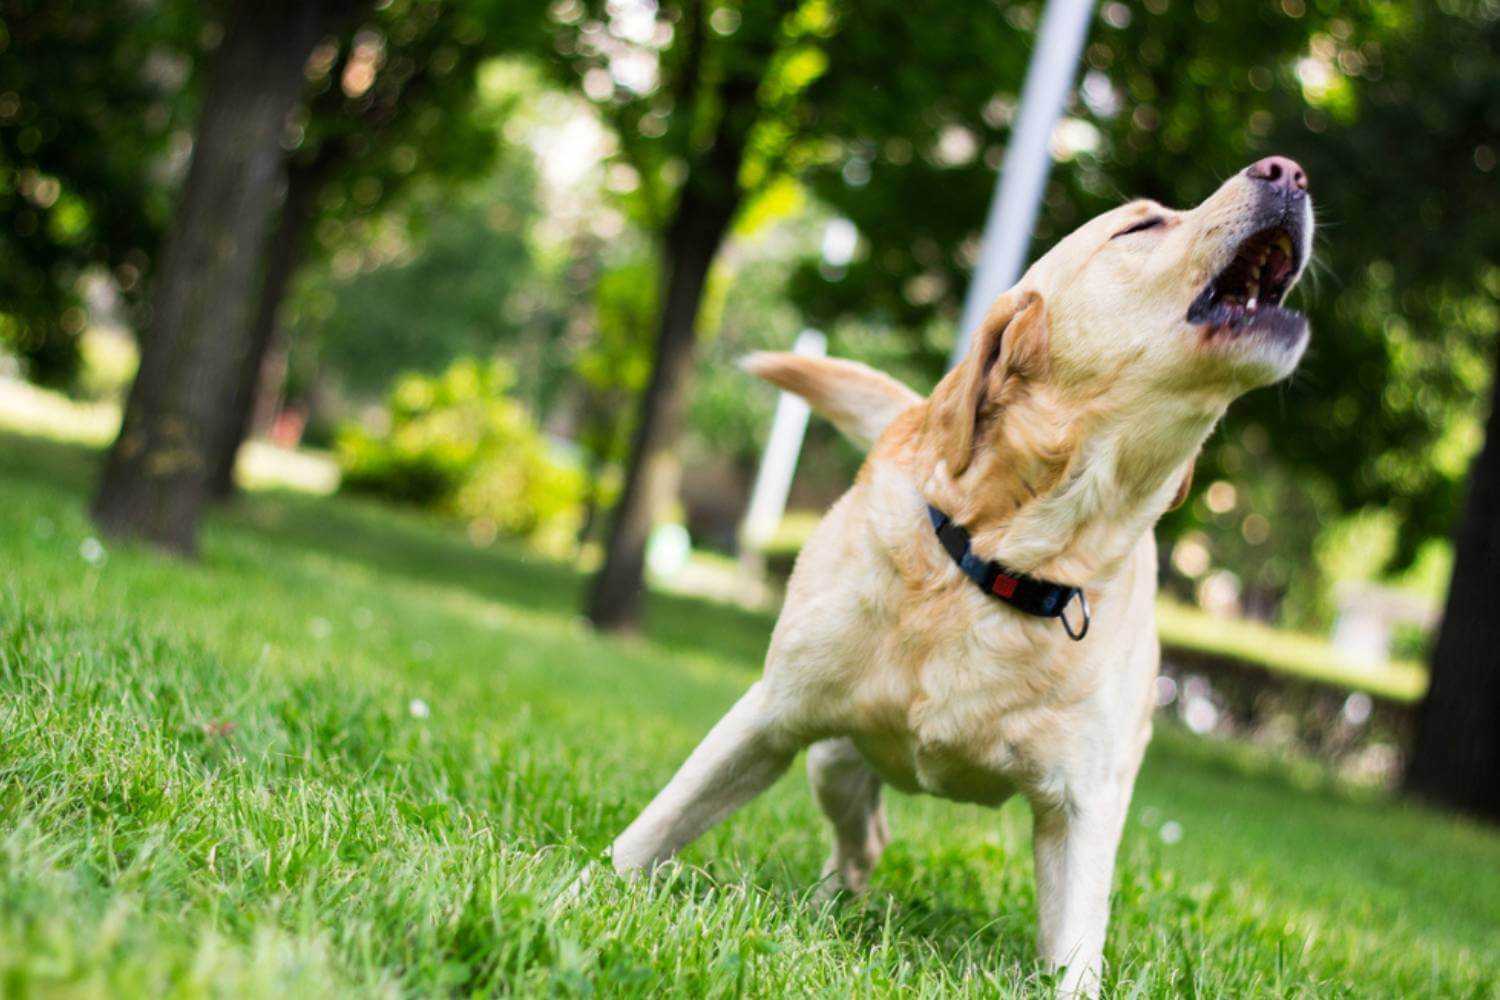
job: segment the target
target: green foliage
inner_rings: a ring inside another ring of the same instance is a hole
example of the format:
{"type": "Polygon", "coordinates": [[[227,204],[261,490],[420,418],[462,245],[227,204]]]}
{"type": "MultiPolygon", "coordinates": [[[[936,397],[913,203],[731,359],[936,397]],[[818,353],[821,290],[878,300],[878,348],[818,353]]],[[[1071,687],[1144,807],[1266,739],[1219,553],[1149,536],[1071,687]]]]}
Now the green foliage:
{"type": "MultiPolygon", "coordinates": [[[[425,207],[431,210],[435,185],[445,192],[496,170],[499,130],[516,101],[516,94],[482,95],[478,84],[484,63],[535,44],[541,5],[528,0],[499,6],[486,0],[435,3],[424,0],[395,0],[379,4],[341,37],[327,40],[312,53],[305,103],[288,160],[289,171],[311,177],[319,192],[311,227],[315,257],[359,256],[379,234],[384,211],[402,204],[400,196],[413,189],[423,190],[425,207]]],[[[517,169],[513,156],[499,167],[501,173],[517,169]]]]}
{"type": "MultiPolygon", "coordinates": [[[[1322,479],[1304,477],[1278,460],[1276,450],[1260,425],[1233,424],[1215,440],[1213,452],[1196,476],[1192,500],[1168,516],[1164,545],[1185,539],[1202,541],[1213,558],[1209,569],[1228,568],[1238,579],[1243,610],[1252,617],[1302,628],[1324,629],[1332,623],[1331,582],[1352,577],[1312,557],[1320,540],[1337,528],[1340,512],[1332,488],[1322,479]]],[[[1390,551],[1366,568],[1363,578],[1374,578],[1384,567],[1390,551]]],[[[1169,587],[1181,579],[1175,571],[1168,576],[1169,587]]]]}
{"type": "Polygon", "coordinates": [[[319,373],[353,396],[367,399],[385,389],[395,371],[439,372],[457,358],[505,352],[526,375],[527,402],[540,410],[550,401],[564,366],[553,346],[562,328],[562,293],[554,268],[535,251],[528,233],[538,214],[531,164],[518,154],[500,157],[486,183],[457,191],[447,186],[430,185],[360,228],[368,238],[362,249],[346,248],[335,254],[329,267],[313,268],[293,301],[291,321],[301,333],[295,357],[298,377],[306,381],[319,373]]]}
{"type": "Polygon", "coordinates": [[[701,351],[689,413],[690,443],[694,451],[706,457],[733,460],[753,470],[769,427],[776,398],[774,390],[744,373],[737,361],[755,350],[790,350],[799,329],[799,317],[781,295],[788,264],[742,242],[737,248],[735,263],[722,269],[714,289],[719,321],[701,351]]]}
{"type": "MultiPolygon", "coordinates": [[[[649,350],[664,307],[657,294],[666,283],[706,271],[735,219],[757,225],[766,203],[786,194],[788,173],[802,155],[803,96],[827,61],[821,50],[834,23],[825,4],[759,0],[730,4],[667,3],[632,8],[599,0],[571,0],[551,6],[549,67],[555,78],[583,90],[616,141],[608,166],[611,201],[656,242],[657,261],[613,261],[602,270],[597,295],[597,342],[580,352],[578,370],[596,399],[594,413],[612,407],[618,391],[643,385],[650,370],[649,350]]],[[[611,431],[591,420],[589,448],[600,456],[619,454],[630,432],[629,422],[616,420],[611,431]]],[[[692,309],[701,332],[714,330],[714,289],[702,304],[697,281],[687,280],[692,309]]]]}
{"type": "MultiPolygon", "coordinates": [[[[192,116],[220,26],[217,8],[181,2],[134,4],[15,1],[0,5],[0,306],[0,346],[20,353],[39,380],[65,384],[78,373],[77,338],[85,321],[75,285],[90,266],[108,268],[133,308],[148,286],[149,272],[189,150],[181,125],[192,116]]],[[[482,60],[536,45],[543,4],[523,2],[396,0],[369,6],[341,35],[320,42],[308,63],[306,96],[284,139],[292,183],[313,189],[311,219],[300,220],[295,249],[326,257],[367,243],[372,219],[418,181],[471,179],[493,162],[499,108],[475,103],[476,72],[482,60]]]]}
{"type": "MultiPolygon", "coordinates": [[[[252,497],[208,522],[197,566],[115,546],[82,560],[93,455],[4,438],[0,443],[0,563],[11,569],[0,600],[0,976],[14,996],[441,995],[1052,997],[1036,959],[1029,813],[1021,802],[996,811],[891,793],[892,840],[867,899],[820,907],[808,898],[827,851],[827,831],[800,770],[702,840],[657,884],[596,876],[573,901],[563,895],[755,676],[770,622],[710,603],[653,595],[643,638],[607,639],[576,627],[577,572],[500,545],[483,551],[432,519],[351,498],[252,497]]],[[[1493,831],[1376,797],[1354,797],[1248,750],[1202,743],[1161,727],[1124,828],[1107,956],[1107,996],[1492,996],[1500,985],[1500,837],[1493,831]]]]}
{"type": "Polygon", "coordinates": [[[1403,624],[1395,627],[1392,639],[1392,656],[1418,662],[1430,662],[1432,638],[1426,630],[1412,624],[1403,624]]]}
{"type": "Polygon", "coordinates": [[[577,530],[585,483],[581,471],[559,460],[524,405],[508,395],[514,384],[513,370],[500,361],[460,360],[436,377],[410,373],[398,379],[389,396],[389,428],[379,433],[351,424],[338,435],[337,452],[345,488],[432,508],[467,520],[478,539],[498,533],[527,538],[545,547],[565,548],[577,530]]]}
{"type": "Polygon", "coordinates": [[[334,228],[356,216],[373,213],[413,180],[434,177],[458,179],[473,177],[492,161],[495,145],[493,122],[475,103],[476,74],[481,61],[505,53],[525,39],[538,5],[523,1],[509,6],[508,32],[491,32],[485,18],[497,16],[489,3],[389,0],[362,16],[343,37],[328,39],[314,51],[308,67],[309,85],[290,160],[290,168],[317,170],[325,186],[323,201],[334,228]]]}
{"type": "Polygon", "coordinates": [[[655,261],[636,254],[617,264],[607,265],[595,282],[591,337],[577,352],[572,364],[582,397],[582,417],[575,439],[597,465],[622,463],[626,459],[634,423],[632,418],[633,402],[648,383],[651,365],[652,331],[656,321],[659,278],[655,261]]]}
{"type": "Polygon", "coordinates": [[[633,10],[602,0],[569,0],[552,6],[549,63],[556,77],[571,87],[579,84],[618,138],[617,161],[631,171],[631,182],[620,189],[619,201],[646,230],[665,233],[686,194],[699,206],[729,206],[733,211],[781,177],[798,155],[800,100],[826,60],[819,51],[832,22],[823,3],[796,4],[780,0],[746,0],[735,4],[669,2],[633,10]]]}
{"type": "Polygon", "coordinates": [[[171,0],[157,4],[101,3],[88,0],[8,0],[0,4],[0,349],[20,355],[33,379],[53,385],[69,385],[79,372],[78,340],[86,322],[77,283],[86,270],[97,267],[112,273],[131,308],[139,304],[164,223],[178,162],[168,162],[174,128],[191,102],[187,91],[202,18],[196,6],[171,0]]]}

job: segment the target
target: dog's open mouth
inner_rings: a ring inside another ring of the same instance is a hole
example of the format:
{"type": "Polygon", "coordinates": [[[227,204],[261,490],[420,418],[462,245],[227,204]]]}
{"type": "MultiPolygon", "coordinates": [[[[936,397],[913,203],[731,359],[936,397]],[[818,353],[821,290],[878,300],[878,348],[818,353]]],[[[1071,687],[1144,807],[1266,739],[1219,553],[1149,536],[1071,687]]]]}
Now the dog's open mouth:
{"type": "Polygon", "coordinates": [[[1241,243],[1231,263],[1207,285],[1192,303],[1187,314],[1187,322],[1205,327],[1208,336],[1223,333],[1233,336],[1253,329],[1291,334],[1301,330],[1306,323],[1303,314],[1280,305],[1299,272],[1298,244],[1292,232],[1280,225],[1258,231],[1241,243]]]}

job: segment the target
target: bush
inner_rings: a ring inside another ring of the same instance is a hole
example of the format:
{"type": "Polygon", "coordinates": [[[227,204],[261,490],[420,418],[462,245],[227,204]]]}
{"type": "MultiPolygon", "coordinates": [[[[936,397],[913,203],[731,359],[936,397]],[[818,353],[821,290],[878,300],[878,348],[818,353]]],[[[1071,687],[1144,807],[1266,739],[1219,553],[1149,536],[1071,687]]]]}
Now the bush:
{"type": "Polygon", "coordinates": [[[482,541],[500,533],[525,538],[555,551],[571,544],[581,521],[586,478],[579,468],[558,459],[527,409],[507,394],[515,382],[511,368],[503,362],[457,361],[438,377],[407,373],[397,381],[388,399],[389,427],[379,433],[357,424],[341,428],[335,445],[346,489],[419,505],[463,518],[470,524],[471,536],[482,541]]]}

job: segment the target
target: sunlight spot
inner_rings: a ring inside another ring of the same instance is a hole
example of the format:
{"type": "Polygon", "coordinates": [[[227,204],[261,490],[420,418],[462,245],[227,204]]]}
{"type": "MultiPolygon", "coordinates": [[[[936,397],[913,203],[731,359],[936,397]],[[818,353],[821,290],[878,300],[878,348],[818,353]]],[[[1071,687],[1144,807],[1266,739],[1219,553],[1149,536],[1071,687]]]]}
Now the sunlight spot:
{"type": "Polygon", "coordinates": [[[599,102],[606,100],[613,94],[614,81],[608,71],[600,67],[593,67],[586,72],[583,79],[583,88],[587,96],[592,100],[599,102]]]}
{"type": "Polygon", "coordinates": [[[84,561],[93,566],[97,566],[103,562],[106,556],[104,546],[97,538],[90,536],[83,539],[79,547],[79,554],[84,561]]]}
{"type": "Polygon", "coordinates": [[[1183,721],[1191,731],[1199,735],[1208,734],[1216,725],[1219,718],[1219,712],[1208,698],[1200,696],[1191,696],[1186,699],[1182,712],[1183,721]]]}
{"type": "Polygon", "coordinates": [[[682,571],[686,566],[691,554],[691,539],[686,528],[677,524],[665,523],[660,525],[652,532],[647,546],[646,559],[648,569],[653,576],[662,579],[669,579],[682,571]]]}
{"type": "Polygon", "coordinates": [[[1079,118],[1065,117],[1057,122],[1052,131],[1049,142],[1050,153],[1056,160],[1069,161],[1081,154],[1094,153],[1100,146],[1102,139],[1101,133],[1091,124],[1079,118]]]}
{"type": "Polygon", "coordinates": [[[858,245],[858,230],[852,222],[845,218],[836,218],[829,221],[824,230],[821,246],[821,251],[824,261],[833,267],[844,267],[852,261],[858,245]]]}
{"type": "Polygon", "coordinates": [[[1118,29],[1128,27],[1132,19],[1132,13],[1126,3],[1112,2],[1104,5],[1101,10],[1101,16],[1109,26],[1118,29]]]}
{"type": "Polygon", "coordinates": [[[1211,563],[1211,556],[1207,541],[1207,537],[1200,532],[1188,532],[1172,549],[1172,562],[1179,572],[1191,579],[1201,576],[1207,571],[1211,563]]]}
{"type": "Polygon", "coordinates": [[[946,166],[959,166],[970,162],[978,152],[978,139],[972,131],[960,125],[948,124],[941,130],[935,150],[935,156],[939,163],[946,166]]]}
{"type": "Polygon", "coordinates": [[[1353,692],[1348,696],[1343,705],[1341,713],[1343,720],[1351,726],[1363,726],[1369,719],[1373,709],[1373,702],[1370,696],[1363,692],[1353,692]]]}
{"type": "Polygon", "coordinates": [[[1090,70],[1085,76],[1079,90],[1086,105],[1093,114],[1102,118],[1109,118],[1118,113],[1123,103],[1121,96],[1115,89],[1107,74],[1096,70],[1090,70]]]}
{"type": "Polygon", "coordinates": [[[1223,480],[1219,480],[1212,483],[1206,493],[1206,501],[1209,508],[1213,513],[1220,514],[1225,513],[1233,509],[1237,503],[1237,492],[1233,484],[1223,480]]]}

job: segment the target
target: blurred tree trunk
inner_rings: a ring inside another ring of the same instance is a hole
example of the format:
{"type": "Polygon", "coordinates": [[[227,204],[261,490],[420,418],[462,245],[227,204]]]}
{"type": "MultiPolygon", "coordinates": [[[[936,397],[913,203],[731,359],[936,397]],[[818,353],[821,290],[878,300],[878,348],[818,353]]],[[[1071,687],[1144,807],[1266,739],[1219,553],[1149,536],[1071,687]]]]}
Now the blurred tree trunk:
{"type": "Polygon", "coordinates": [[[112,535],[140,538],[184,555],[195,552],[197,525],[208,494],[213,418],[234,394],[249,355],[249,321],[285,153],[281,143],[285,125],[302,88],[304,67],[314,43],[341,17],[355,10],[357,0],[245,0],[231,10],[197,128],[191,166],[166,242],[153,296],[151,320],[143,340],[140,367],[128,399],[121,430],[108,455],[92,514],[102,530],[112,535]]]}
{"type": "MultiPolygon", "coordinates": [[[[770,41],[763,52],[735,65],[716,89],[721,112],[710,146],[692,159],[662,245],[663,283],[653,369],[641,402],[622,494],[613,513],[603,564],[591,586],[587,615],[596,628],[630,631],[639,625],[643,603],[645,551],[663,481],[676,474],[672,450],[678,440],[694,356],[697,318],[708,273],[742,200],[739,177],[749,137],[757,118],[759,81],[774,50],[770,41]]],[[[688,76],[687,87],[697,87],[696,75],[688,76]]],[[[694,33],[702,30],[695,17],[694,33]]]]}
{"type": "Polygon", "coordinates": [[[1445,611],[1431,659],[1431,686],[1420,713],[1418,736],[1406,777],[1407,791],[1433,802],[1500,822],[1500,375],[1497,371],[1485,442],[1471,469],[1467,504],[1455,537],[1454,567],[1445,611]]]}
{"type": "Polygon", "coordinates": [[[642,607],[645,550],[657,510],[654,502],[662,493],[661,480],[673,474],[672,448],[680,434],[690,372],[693,365],[697,317],[708,272],[738,204],[735,169],[717,199],[706,198],[691,189],[686,190],[664,242],[665,287],[663,292],[653,371],[642,399],[623,492],[614,511],[603,565],[592,586],[588,615],[597,628],[628,631],[638,625],[642,607]]]}
{"type": "Polygon", "coordinates": [[[276,229],[267,251],[263,280],[248,343],[249,355],[241,369],[230,402],[213,414],[214,424],[209,436],[210,497],[221,501],[230,499],[235,492],[234,471],[239,449],[252,430],[252,420],[262,393],[278,389],[267,384],[267,358],[280,333],[280,310],[302,260],[308,230],[315,213],[319,193],[328,174],[326,159],[322,157],[310,164],[291,164],[287,171],[287,188],[276,229]]]}

